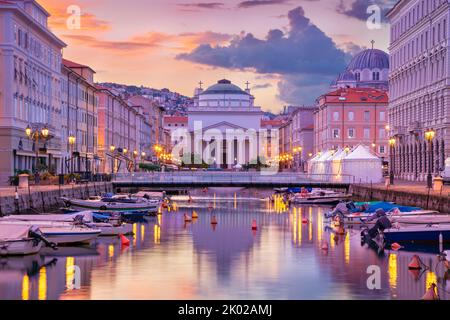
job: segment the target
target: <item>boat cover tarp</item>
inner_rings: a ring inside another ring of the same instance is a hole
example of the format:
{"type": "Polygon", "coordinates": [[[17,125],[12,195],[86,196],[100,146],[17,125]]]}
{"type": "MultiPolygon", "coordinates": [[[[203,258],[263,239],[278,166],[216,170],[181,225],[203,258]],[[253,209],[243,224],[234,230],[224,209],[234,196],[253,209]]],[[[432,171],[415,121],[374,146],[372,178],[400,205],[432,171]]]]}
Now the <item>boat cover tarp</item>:
{"type": "Polygon", "coordinates": [[[0,241],[13,240],[28,238],[29,231],[31,227],[32,226],[24,225],[4,224],[0,224],[0,241]]]}
{"type": "Polygon", "coordinates": [[[77,216],[83,216],[83,222],[93,222],[93,217],[91,211],[83,211],[72,214],[54,214],[32,215],[12,215],[1,218],[0,220],[13,221],[42,221],[63,222],[73,222],[77,216]]]}
{"type": "MultiPolygon", "coordinates": [[[[421,208],[417,207],[406,206],[402,206],[395,204],[387,202],[375,202],[371,203],[367,203],[369,204],[369,208],[365,211],[363,212],[370,213],[374,213],[377,209],[382,209],[386,212],[388,212],[392,210],[393,209],[397,208],[402,212],[410,212],[422,210],[421,208]]],[[[357,205],[361,205],[358,202],[357,205]]]]}

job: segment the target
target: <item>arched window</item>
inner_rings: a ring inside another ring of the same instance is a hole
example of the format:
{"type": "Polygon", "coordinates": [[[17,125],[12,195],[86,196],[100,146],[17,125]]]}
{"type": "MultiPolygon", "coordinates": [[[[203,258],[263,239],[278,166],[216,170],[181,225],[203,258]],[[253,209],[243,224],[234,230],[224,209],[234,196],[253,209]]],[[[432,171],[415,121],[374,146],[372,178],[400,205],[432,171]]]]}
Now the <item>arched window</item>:
{"type": "Polygon", "coordinates": [[[361,76],[359,72],[356,72],[355,75],[356,81],[361,81],[361,76]]]}
{"type": "Polygon", "coordinates": [[[373,80],[375,81],[379,81],[380,79],[380,73],[378,72],[373,72],[373,80]]]}

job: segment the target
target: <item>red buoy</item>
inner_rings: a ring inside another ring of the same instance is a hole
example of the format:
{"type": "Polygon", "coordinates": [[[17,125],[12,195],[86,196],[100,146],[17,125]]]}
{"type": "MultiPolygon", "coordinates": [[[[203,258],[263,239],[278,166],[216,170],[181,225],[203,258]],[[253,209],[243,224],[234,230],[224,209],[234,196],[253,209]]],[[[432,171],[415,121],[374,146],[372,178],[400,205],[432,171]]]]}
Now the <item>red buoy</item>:
{"type": "Polygon", "coordinates": [[[411,270],[418,270],[422,269],[421,265],[421,261],[419,257],[420,256],[414,255],[411,260],[409,264],[408,263],[408,268],[411,270]]]}
{"type": "Polygon", "coordinates": [[[122,234],[119,235],[121,242],[121,244],[124,246],[129,246],[130,244],[130,240],[127,238],[122,234]]]}
{"type": "Polygon", "coordinates": [[[255,220],[253,220],[252,225],[252,230],[256,231],[257,229],[257,221],[255,220]]]}

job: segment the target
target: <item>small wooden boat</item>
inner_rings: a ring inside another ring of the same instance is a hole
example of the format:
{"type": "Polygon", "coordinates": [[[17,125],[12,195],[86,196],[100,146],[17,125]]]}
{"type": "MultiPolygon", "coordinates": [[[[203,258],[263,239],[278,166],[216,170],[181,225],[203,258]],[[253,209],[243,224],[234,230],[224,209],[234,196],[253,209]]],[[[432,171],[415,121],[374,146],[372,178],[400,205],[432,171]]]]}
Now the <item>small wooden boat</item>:
{"type": "Polygon", "coordinates": [[[41,235],[39,235],[40,231],[37,227],[30,225],[20,225],[12,224],[10,225],[0,225],[0,256],[5,256],[28,255],[34,254],[38,253],[41,249],[44,243],[41,235]]]}

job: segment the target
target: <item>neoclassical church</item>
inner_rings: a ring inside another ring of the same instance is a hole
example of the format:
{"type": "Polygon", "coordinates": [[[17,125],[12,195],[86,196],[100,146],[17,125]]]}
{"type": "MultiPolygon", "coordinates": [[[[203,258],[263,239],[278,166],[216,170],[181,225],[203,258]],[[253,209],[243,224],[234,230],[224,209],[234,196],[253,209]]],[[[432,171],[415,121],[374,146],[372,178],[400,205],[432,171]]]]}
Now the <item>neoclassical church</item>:
{"type": "Polygon", "coordinates": [[[198,155],[202,154],[204,162],[212,166],[229,169],[237,165],[244,165],[256,161],[260,154],[259,135],[263,113],[260,107],[254,105],[255,99],[248,87],[244,90],[233,84],[229,80],[223,79],[204,90],[201,82],[199,88],[195,89],[194,106],[188,108],[188,129],[191,136],[191,148],[193,154],[198,155]]]}
{"type": "Polygon", "coordinates": [[[389,55],[384,51],[372,48],[362,51],[353,58],[345,71],[338,76],[331,85],[331,89],[348,88],[373,88],[387,91],[389,87],[388,81],[389,77],[389,55]]]}

